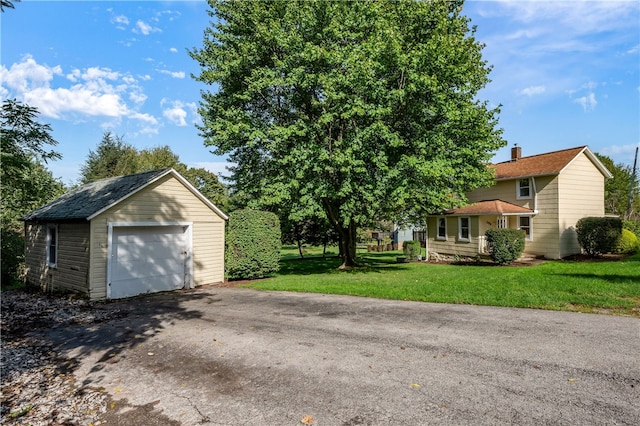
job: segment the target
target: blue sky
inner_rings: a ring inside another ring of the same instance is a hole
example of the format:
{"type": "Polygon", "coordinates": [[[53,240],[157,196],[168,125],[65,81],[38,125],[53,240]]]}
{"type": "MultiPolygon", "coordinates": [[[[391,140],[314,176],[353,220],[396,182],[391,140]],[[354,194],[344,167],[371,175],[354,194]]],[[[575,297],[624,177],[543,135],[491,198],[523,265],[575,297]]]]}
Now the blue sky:
{"type": "MultiPolygon", "coordinates": [[[[200,121],[196,109],[204,86],[190,77],[199,72],[198,64],[188,56],[187,50],[202,46],[203,32],[210,22],[206,1],[23,1],[1,14],[0,93],[3,99],[16,98],[40,110],[40,121],[51,125],[63,159],[50,163],[49,169],[67,185],[78,180],[80,167],[108,129],[139,149],[168,145],[187,165],[204,167],[216,173],[224,172],[225,158],[213,156],[204,145],[194,125],[200,121]]],[[[466,1],[464,12],[477,27],[476,38],[485,43],[484,58],[493,65],[492,82],[479,95],[493,105],[502,104],[499,124],[509,145],[496,153],[495,161],[508,160],[510,147],[516,142],[527,155],[584,145],[596,152],[610,156],[617,163],[632,164],[635,147],[640,143],[640,2],[636,1],[466,1]]]]}

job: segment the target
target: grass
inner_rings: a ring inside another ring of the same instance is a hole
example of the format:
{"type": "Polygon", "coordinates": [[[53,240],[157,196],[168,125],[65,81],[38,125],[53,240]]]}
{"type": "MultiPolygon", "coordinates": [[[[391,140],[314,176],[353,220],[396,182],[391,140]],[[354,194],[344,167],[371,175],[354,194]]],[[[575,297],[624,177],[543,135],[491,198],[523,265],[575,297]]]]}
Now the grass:
{"type": "Polygon", "coordinates": [[[350,270],[337,270],[340,262],[335,256],[337,249],[331,248],[333,257],[321,258],[321,248],[308,249],[304,259],[300,259],[296,247],[284,247],[282,253],[281,270],[274,278],[252,282],[245,285],[258,289],[351,295],[400,300],[532,308],[586,312],[608,313],[640,317],[640,253],[617,261],[550,261],[534,266],[489,266],[409,263],[397,264],[396,259],[402,252],[372,253],[360,252],[363,267],[350,270]]]}

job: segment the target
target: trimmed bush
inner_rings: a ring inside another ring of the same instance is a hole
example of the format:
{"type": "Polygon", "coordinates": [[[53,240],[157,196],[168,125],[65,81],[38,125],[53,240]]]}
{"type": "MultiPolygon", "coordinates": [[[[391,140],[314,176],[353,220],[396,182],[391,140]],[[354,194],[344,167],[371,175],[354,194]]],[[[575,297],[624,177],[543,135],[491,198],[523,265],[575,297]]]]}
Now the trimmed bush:
{"type": "Polygon", "coordinates": [[[420,242],[413,240],[403,241],[403,252],[406,257],[410,260],[416,260],[420,254],[421,250],[420,242]]]}
{"type": "Polygon", "coordinates": [[[626,229],[630,231],[635,234],[638,239],[640,240],[640,222],[633,221],[629,220],[623,220],[622,223],[623,229],[626,229]]]}
{"type": "Polygon", "coordinates": [[[281,241],[280,223],[276,215],[269,212],[245,209],[230,212],[226,238],[225,267],[227,279],[252,279],[263,278],[274,274],[279,268],[281,241]]]}
{"type": "Polygon", "coordinates": [[[579,244],[588,255],[595,256],[615,251],[617,243],[622,233],[622,222],[620,218],[606,217],[586,217],[579,220],[576,225],[576,230],[579,244]]]}
{"type": "Polygon", "coordinates": [[[622,229],[622,232],[616,246],[616,253],[627,254],[632,254],[638,251],[640,247],[640,243],[637,236],[634,233],[627,229],[622,229]]]}
{"type": "Polygon", "coordinates": [[[501,265],[507,265],[518,259],[524,250],[525,244],[525,232],[521,230],[507,229],[488,229],[485,233],[489,250],[489,253],[493,261],[501,265]]]}

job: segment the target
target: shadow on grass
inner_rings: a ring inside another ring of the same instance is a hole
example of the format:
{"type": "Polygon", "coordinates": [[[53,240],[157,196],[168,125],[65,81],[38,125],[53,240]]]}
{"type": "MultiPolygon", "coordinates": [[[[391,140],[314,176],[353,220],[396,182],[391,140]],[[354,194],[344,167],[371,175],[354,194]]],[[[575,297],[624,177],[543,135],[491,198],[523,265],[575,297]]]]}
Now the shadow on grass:
{"type": "Polygon", "coordinates": [[[607,283],[622,284],[637,284],[640,288],[640,275],[627,275],[605,274],[583,273],[557,273],[551,275],[562,276],[580,279],[597,279],[607,283]]]}
{"type": "Polygon", "coordinates": [[[400,264],[396,263],[395,255],[392,256],[387,253],[367,253],[366,255],[358,258],[359,266],[354,268],[342,269],[338,269],[341,263],[341,259],[337,257],[321,257],[313,256],[294,259],[286,258],[281,260],[278,275],[307,275],[333,273],[353,274],[356,273],[380,273],[383,269],[404,270],[408,269],[407,264],[400,264]]]}
{"type": "Polygon", "coordinates": [[[602,272],[609,272],[607,273],[599,273],[572,272],[554,273],[553,275],[563,276],[581,279],[597,279],[608,283],[623,284],[636,284],[640,286],[640,273],[635,272],[640,272],[640,265],[636,264],[640,262],[640,252],[635,254],[623,256],[617,255],[607,255],[596,257],[589,257],[583,256],[577,259],[573,259],[565,262],[575,264],[586,263],[595,263],[602,266],[602,272]],[[631,267],[634,273],[629,275],[631,267]]]}

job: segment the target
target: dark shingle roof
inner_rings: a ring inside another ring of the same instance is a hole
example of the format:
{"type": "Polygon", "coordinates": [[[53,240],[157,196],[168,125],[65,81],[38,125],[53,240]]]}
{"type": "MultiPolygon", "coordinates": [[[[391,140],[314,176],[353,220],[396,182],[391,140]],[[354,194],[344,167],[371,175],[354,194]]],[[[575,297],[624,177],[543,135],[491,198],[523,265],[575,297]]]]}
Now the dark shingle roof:
{"type": "Polygon", "coordinates": [[[45,205],[25,215],[21,219],[25,221],[51,221],[87,219],[96,213],[106,208],[125,197],[138,190],[171,171],[171,168],[118,177],[104,179],[88,183],[66,193],[60,197],[45,205]]]}

